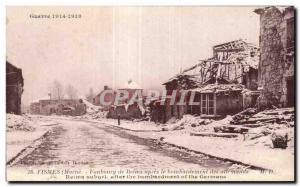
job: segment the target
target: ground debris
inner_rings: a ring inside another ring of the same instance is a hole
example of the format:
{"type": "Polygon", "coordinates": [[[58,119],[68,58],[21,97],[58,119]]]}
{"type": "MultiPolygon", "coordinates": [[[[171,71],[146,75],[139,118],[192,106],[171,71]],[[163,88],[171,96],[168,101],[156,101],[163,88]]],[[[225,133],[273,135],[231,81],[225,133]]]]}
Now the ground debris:
{"type": "Polygon", "coordinates": [[[280,148],[285,149],[287,148],[288,138],[288,134],[285,132],[276,131],[272,133],[271,138],[273,144],[273,148],[280,148]]]}
{"type": "Polygon", "coordinates": [[[220,126],[214,127],[214,131],[216,132],[229,133],[238,133],[242,134],[248,132],[249,129],[247,128],[229,125],[225,126],[220,126]]]}
{"type": "Polygon", "coordinates": [[[191,136],[196,136],[211,137],[215,137],[230,138],[234,138],[238,137],[238,135],[233,133],[215,133],[204,132],[200,133],[190,133],[191,136]]]}
{"type": "Polygon", "coordinates": [[[167,131],[179,130],[188,129],[192,129],[197,128],[201,126],[205,126],[209,124],[215,120],[209,119],[204,119],[198,116],[186,115],[184,115],[181,120],[176,120],[171,118],[166,125],[162,127],[162,130],[167,131]]]}
{"type": "Polygon", "coordinates": [[[242,120],[247,120],[252,116],[257,113],[257,109],[255,108],[248,108],[239,113],[234,115],[233,117],[232,115],[232,120],[231,122],[232,124],[236,124],[240,122],[242,120]]]}
{"type": "Polygon", "coordinates": [[[292,121],[294,121],[294,108],[278,108],[269,110],[265,110],[260,112],[257,112],[257,110],[252,108],[249,108],[233,116],[232,119],[231,124],[239,125],[243,125],[255,127],[262,126],[267,123],[284,123],[292,121]],[[249,125],[251,124],[257,124],[255,125],[249,125]]]}
{"type": "Polygon", "coordinates": [[[6,123],[7,127],[6,130],[7,132],[16,131],[33,131],[35,130],[33,122],[30,118],[29,116],[23,115],[6,114],[6,123]]]}
{"type": "Polygon", "coordinates": [[[101,111],[90,111],[86,113],[86,114],[82,116],[77,116],[73,118],[78,119],[93,119],[91,120],[97,119],[101,119],[106,118],[106,116],[108,112],[107,111],[103,111],[99,110],[101,111]]]}

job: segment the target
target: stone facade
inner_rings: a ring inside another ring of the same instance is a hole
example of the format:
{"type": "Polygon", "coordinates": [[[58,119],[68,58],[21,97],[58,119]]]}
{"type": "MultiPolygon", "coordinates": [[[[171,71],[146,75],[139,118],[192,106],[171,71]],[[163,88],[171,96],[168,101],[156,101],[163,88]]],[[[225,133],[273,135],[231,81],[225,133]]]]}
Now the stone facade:
{"type": "Polygon", "coordinates": [[[268,7],[261,9],[256,9],[255,12],[260,15],[260,57],[258,73],[259,87],[262,92],[261,100],[266,100],[262,103],[279,107],[293,106],[294,102],[294,53],[295,49],[294,34],[294,7],[268,7]]]}

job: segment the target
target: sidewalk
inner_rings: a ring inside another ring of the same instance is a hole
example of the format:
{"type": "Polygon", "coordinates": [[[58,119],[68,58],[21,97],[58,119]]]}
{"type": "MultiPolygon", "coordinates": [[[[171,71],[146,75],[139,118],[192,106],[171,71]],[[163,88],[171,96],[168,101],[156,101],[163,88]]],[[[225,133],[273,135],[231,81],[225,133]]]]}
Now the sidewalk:
{"type": "Polygon", "coordinates": [[[18,155],[20,152],[30,145],[36,140],[43,136],[48,130],[46,129],[41,129],[33,132],[26,132],[22,131],[16,132],[7,132],[6,141],[6,162],[8,162],[18,155]]]}
{"type": "Polygon", "coordinates": [[[191,136],[187,134],[174,134],[165,137],[165,142],[177,145],[209,155],[227,160],[232,160],[246,164],[272,170],[283,174],[289,176],[293,176],[294,166],[294,151],[291,149],[286,150],[280,149],[267,148],[262,146],[250,144],[242,141],[241,139],[208,137],[191,136]]]}
{"type": "Polygon", "coordinates": [[[20,155],[19,154],[23,152],[27,147],[32,145],[35,141],[39,139],[44,135],[50,130],[51,126],[58,124],[52,121],[44,120],[40,122],[35,121],[35,119],[28,120],[26,117],[22,116],[16,116],[10,115],[6,118],[9,122],[6,123],[12,123],[9,125],[13,126],[15,122],[15,124],[19,126],[24,124],[21,124],[25,122],[27,122],[26,126],[32,128],[32,129],[28,131],[24,130],[15,130],[17,129],[7,131],[6,134],[6,163],[10,162],[20,155]],[[21,119],[21,123],[20,122],[21,119]]]}

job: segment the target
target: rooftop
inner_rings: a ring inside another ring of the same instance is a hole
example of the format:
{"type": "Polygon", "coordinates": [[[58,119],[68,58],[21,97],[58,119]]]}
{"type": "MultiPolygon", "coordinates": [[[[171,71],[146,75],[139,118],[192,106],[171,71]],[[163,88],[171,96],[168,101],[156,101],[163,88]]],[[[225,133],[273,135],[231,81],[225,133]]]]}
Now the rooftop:
{"type": "Polygon", "coordinates": [[[242,91],[244,88],[244,86],[240,84],[209,84],[202,87],[189,90],[201,93],[216,93],[232,91],[242,91]]]}
{"type": "Polygon", "coordinates": [[[137,83],[131,80],[130,80],[128,81],[127,81],[125,85],[122,87],[118,89],[142,89],[137,83]]]}

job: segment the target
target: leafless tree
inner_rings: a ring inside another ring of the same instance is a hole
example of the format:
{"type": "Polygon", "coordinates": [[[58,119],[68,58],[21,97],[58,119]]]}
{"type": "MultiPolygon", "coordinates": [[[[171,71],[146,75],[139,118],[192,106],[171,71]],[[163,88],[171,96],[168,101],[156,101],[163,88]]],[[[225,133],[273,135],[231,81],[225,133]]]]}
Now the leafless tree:
{"type": "Polygon", "coordinates": [[[59,100],[63,99],[63,87],[61,83],[59,81],[55,80],[50,87],[50,89],[51,99],[55,99],[59,100]]]}
{"type": "Polygon", "coordinates": [[[91,89],[90,87],[89,92],[86,96],[87,101],[92,102],[93,102],[93,97],[94,99],[95,95],[92,87],[91,89]]]}
{"type": "Polygon", "coordinates": [[[78,93],[76,88],[73,86],[69,84],[66,88],[66,95],[67,95],[69,99],[77,99],[78,97],[77,93],[78,93]]]}

